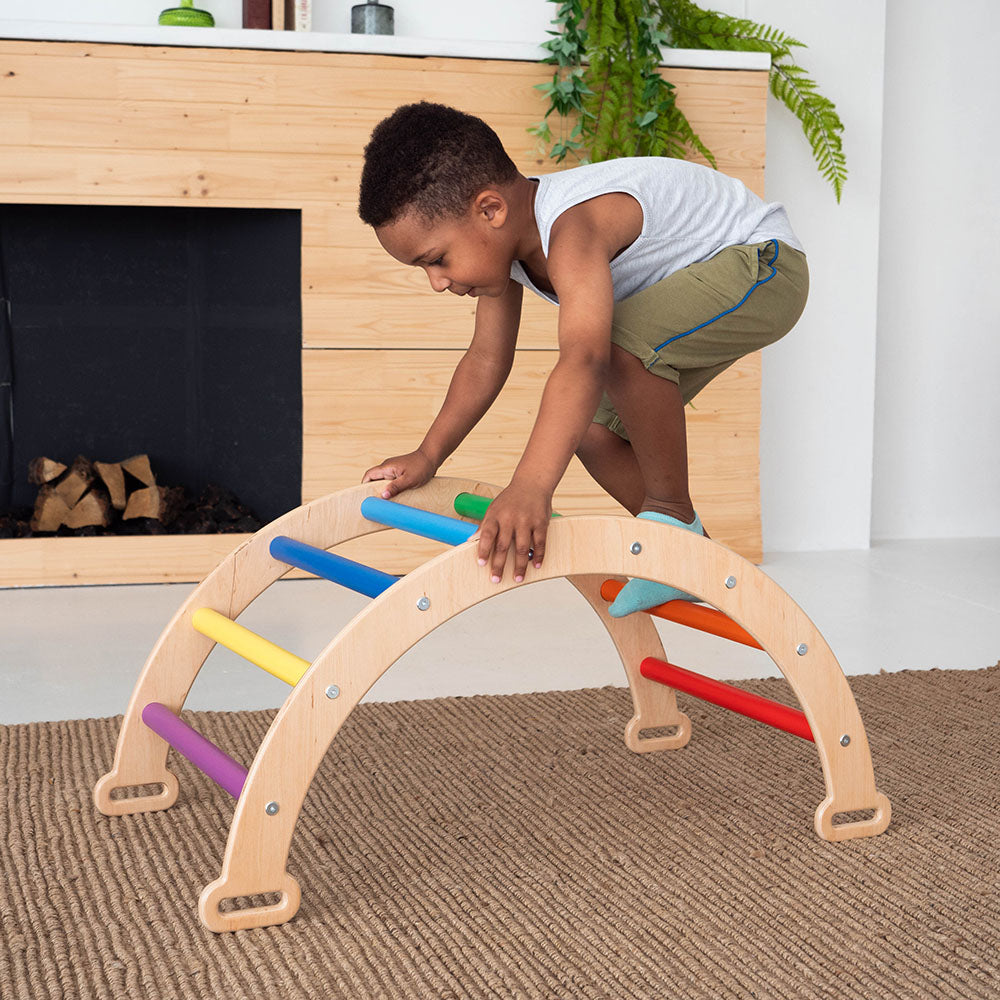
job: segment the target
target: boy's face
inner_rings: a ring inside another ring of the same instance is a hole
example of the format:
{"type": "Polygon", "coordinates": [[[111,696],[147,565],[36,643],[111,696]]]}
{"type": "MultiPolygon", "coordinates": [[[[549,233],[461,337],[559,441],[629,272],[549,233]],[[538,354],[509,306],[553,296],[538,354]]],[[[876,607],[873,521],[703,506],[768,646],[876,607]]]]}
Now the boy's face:
{"type": "Polygon", "coordinates": [[[404,264],[423,267],[434,290],[440,292],[447,290],[458,295],[498,297],[505,291],[510,280],[510,267],[513,258],[504,229],[507,213],[506,201],[494,192],[484,192],[476,198],[467,215],[428,222],[415,212],[410,212],[394,221],[375,230],[377,238],[389,254],[404,264]]]}

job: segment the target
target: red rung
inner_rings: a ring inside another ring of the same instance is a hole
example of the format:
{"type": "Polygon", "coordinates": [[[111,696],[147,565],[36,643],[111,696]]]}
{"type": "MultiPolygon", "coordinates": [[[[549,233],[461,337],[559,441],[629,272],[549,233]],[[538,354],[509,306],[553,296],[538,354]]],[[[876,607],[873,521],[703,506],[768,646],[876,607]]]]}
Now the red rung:
{"type": "Polygon", "coordinates": [[[641,661],[640,672],[642,676],[805,739],[814,742],[813,734],[804,713],[791,707],[652,657],[646,657],[641,661]]]}
{"type": "MultiPolygon", "coordinates": [[[[646,612],[657,617],[690,627],[759,649],[763,648],[748,632],[722,612],[716,609],[684,600],[673,600],[649,609],[646,612]]],[[[601,596],[607,601],[612,602],[624,585],[621,581],[607,580],[601,586],[601,596]]]]}

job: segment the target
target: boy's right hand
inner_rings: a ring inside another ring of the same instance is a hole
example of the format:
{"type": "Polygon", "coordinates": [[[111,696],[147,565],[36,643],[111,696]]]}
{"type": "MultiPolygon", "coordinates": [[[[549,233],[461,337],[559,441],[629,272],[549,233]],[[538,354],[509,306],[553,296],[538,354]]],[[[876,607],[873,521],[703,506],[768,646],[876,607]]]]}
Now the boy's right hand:
{"type": "Polygon", "coordinates": [[[436,470],[433,464],[422,451],[417,450],[408,454],[388,459],[364,473],[362,482],[386,480],[386,485],[381,495],[383,499],[389,499],[405,490],[420,486],[429,481],[434,475],[436,470]]]}

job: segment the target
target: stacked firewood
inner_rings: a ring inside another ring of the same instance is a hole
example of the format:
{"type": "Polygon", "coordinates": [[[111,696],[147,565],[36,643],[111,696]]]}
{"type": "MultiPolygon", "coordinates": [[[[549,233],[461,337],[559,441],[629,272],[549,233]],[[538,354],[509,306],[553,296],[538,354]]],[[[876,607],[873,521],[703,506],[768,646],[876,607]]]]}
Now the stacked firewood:
{"type": "Polygon", "coordinates": [[[147,455],[137,455],[119,462],[93,462],[79,455],[69,468],[60,462],[44,457],[35,458],[29,465],[29,481],[40,486],[30,524],[32,531],[53,532],[64,526],[69,528],[106,527],[111,524],[114,510],[120,512],[121,519],[152,518],[167,526],[175,517],[183,501],[183,489],[158,486],[147,455]]]}
{"type": "Polygon", "coordinates": [[[46,457],[35,458],[29,465],[29,480],[39,487],[34,507],[0,512],[0,538],[18,538],[57,533],[61,535],[251,533],[261,528],[261,523],[231,491],[214,484],[207,484],[198,496],[192,496],[182,487],[164,487],[158,483],[147,455],[142,454],[117,462],[104,463],[78,456],[70,466],[46,457]]]}

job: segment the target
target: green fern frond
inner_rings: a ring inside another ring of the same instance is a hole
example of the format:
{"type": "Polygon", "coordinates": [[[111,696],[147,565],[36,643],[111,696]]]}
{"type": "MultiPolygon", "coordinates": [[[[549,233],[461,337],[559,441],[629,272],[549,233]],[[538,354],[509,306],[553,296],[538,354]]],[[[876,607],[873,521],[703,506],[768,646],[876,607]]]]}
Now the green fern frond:
{"type": "Polygon", "coordinates": [[[848,172],[841,139],[844,128],[833,102],[821,95],[815,82],[791,58],[791,50],[805,44],[774,27],[700,8],[691,0],[549,0],[558,6],[551,39],[542,44],[549,54],[542,62],[556,65],[552,80],[537,87],[550,101],[543,120],[528,130],[558,163],[571,154],[585,162],[632,155],[660,155],[684,158],[694,150],[715,168],[717,162],[674,101],[672,85],[663,79],[660,68],[660,46],[668,42],[681,47],[767,52],[771,55],[770,92],[799,118],[821,175],[831,184],[839,203],[848,172]],[[548,121],[554,111],[558,122],[558,135],[548,121]]]}
{"type": "Polygon", "coordinates": [[[699,152],[713,168],[717,170],[717,163],[713,154],[697,135],[684,115],[675,109],[671,114],[669,120],[669,135],[680,137],[676,143],[677,151],[667,154],[679,158],[686,158],[691,150],[699,152]]]}
{"type": "MultiPolygon", "coordinates": [[[[543,120],[528,130],[557,162],[572,154],[584,162],[634,155],[686,157],[695,151],[714,167],[717,161],[675,103],[672,85],[662,78],[660,47],[668,42],[656,0],[553,0],[559,12],[553,22],[558,29],[543,46],[549,54],[544,61],[556,67],[551,81],[538,86],[550,103],[543,120]]],[[[771,28],[763,31],[763,42],[777,48],[794,42],[771,28]]],[[[712,18],[700,27],[704,36],[720,28],[712,18]]],[[[692,5],[691,9],[703,20],[707,16],[692,5]]]]}
{"type": "Polygon", "coordinates": [[[784,103],[800,120],[804,134],[809,142],[820,173],[833,187],[839,203],[847,175],[846,159],[842,147],[842,135],[844,127],[833,102],[818,93],[816,83],[808,77],[803,69],[791,64],[772,65],[770,88],[773,95],[784,103]]]}
{"type": "Polygon", "coordinates": [[[599,0],[595,5],[599,11],[599,17],[600,31],[596,43],[601,49],[609,49],[615,44],[618,25],[616,14],[616,5],[614,0],[599,0]]]}
{"type": "Polygon", "coordinates": [[[730,17],[715,11],[702,9],[689,0],[659,0],[660,13],[674,45],[682,47],[745,51],[766,51],[774,56],[787,55],[791,47],[805,47],[803,43],[772,27],[744,19],[730,17]]]}
{"type": "Polygon", "coordinates": [[[830,183],[839,203],[847,176],[846,159],[843,153],[841,138],[844,127],[833,102],[821,95],[816,84],[803,69],[791,61],[790,48],[805,47],[803,43],[771,27],[702,9],[690,0],[648,0],[658,4],[664,28],[668,31],[673,44],[685,47],[769,52],[772,56],[769,82],[771,93],[780,100],[798,117],[822,177],[830,183]]]}

